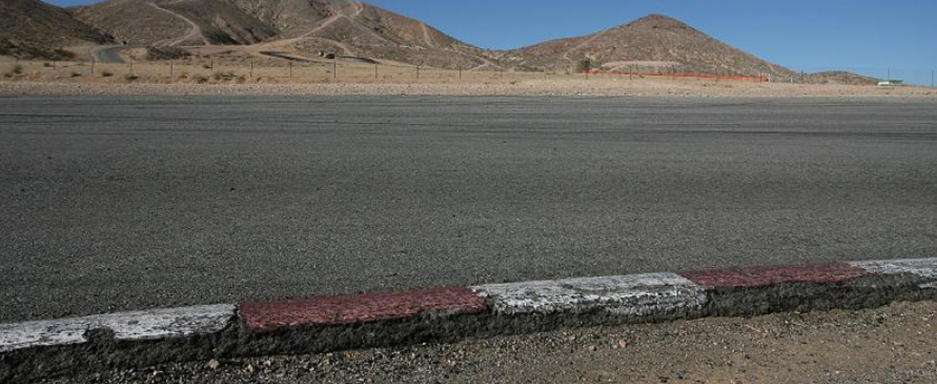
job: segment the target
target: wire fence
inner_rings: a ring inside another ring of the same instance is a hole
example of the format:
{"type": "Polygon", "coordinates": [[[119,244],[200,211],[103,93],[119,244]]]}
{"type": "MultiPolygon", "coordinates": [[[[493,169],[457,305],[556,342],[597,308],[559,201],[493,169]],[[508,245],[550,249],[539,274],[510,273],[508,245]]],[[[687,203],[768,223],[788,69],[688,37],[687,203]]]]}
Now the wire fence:
{"type": "Polygon", "coordinates": [[[203,62],[191,61],[138,61],[132,60],[125,63],[100,63],[92,61],[20,61],[0,62],[0,70],[6,78],[49,79],[80,78],[136,80],[140,79],[156,82],[225,82],[244,83],[248,82],[345,83],[448,83],[509,82],[523,80],[568,78],[577,76],[559,72],[519,72],[499,70],[440,69],[427,67],[355,62],[342,60],[320,61],[278,61],[262,60],[233,63],[209,60],[203,62]]]}
{"type": "Polygon", "coordinates": [[[748,76],[726,71],[717,71],[697,73],[676,70],[641,70],[637,68],[622,70],[585,70],[581,72],[556,71],[536,72],[508,71],[490,67],[485,70],[445,69],[344,60],[301,61],[272,59],[231,63],[206,57],[181,61],[172,60],[146,61],[129,60],[125,63],[100,63],[93,61],[12,61],[0,62],[0,72],[4,78],[50,79],[111,78],[132,81],[138,79],[155,82],[231,82],[236,83],[259,82],[337,83],[457,83],[512,82],[524,80],[579,79],[601,78],[631,80],[649,78],[680,80],[738,81],[755,82],[812,83],[819,82],[812,74],[825,72],[821,82],[844,84],[869,84],[869,79],[899,81],[908,84],[934,87],[935,70],[927,69],[855,67],[842,68],[820,67],[797,67],[793,76],[781,76],[766,74],[762,76],[748,76]]]}
{"type": "Polygon", "coordinates": [[[790,68],[800,72],[809,74],[812,73],[834,73],[840,78],[845,80],[839,80],[835,76],[830,79],[837,82],[845,81],[849,81],[847,73],[859,75],[881,81],[899,81],[905,84],[921,86],[935,87],[935,73],[937,73],[937,69],[898,67],[867,67],[861,66],[837,67],[797,66],[790,68]]]}

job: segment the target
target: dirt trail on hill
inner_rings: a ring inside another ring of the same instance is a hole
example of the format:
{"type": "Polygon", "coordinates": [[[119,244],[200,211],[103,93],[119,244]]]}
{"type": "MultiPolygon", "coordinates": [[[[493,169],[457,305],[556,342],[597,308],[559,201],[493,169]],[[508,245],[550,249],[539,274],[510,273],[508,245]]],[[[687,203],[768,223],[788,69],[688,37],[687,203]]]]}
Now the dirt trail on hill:
{"type": "Polygon", "coordinates": [[[174,16],[186,22],[190,26],[190,30],[184,35],[174,39],[168,39],[157,42],[152,45],[156,46],[172,46],[179,45],[190,40],[201,40],[204,45],[212,45],[202,32],[201,28],[194,22],[190,19],[182,15],[151,2],[149,5],[156,9],[174,16]]]}

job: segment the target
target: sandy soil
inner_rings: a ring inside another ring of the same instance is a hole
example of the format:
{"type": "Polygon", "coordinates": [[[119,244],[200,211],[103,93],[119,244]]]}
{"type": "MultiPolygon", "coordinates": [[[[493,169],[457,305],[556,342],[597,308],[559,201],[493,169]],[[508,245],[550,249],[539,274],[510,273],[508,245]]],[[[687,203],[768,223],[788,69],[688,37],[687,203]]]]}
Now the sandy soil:
{"type": "Polygon", "coordinates": [[[392,65],[375,65],[355,63],[351,61],[296,63],[291,66],[280,61],[259,61],[254,64],[223,64],[206,60],[203,64],[196,56],[183,64],[166,62],[135,64],[97,64],[93,69],[89,63],[14,62],[0,59],[0,94],[5,95],[252,95],[511,95],[534,96],[695,96],[728,97],[751,96],[780,97],[914,97],[937,98],[937,89],[922,87],[884,87],[834,84],[814,85],[658,78],[630,78],[626,76],[589,76],[558,73],[527,73],[441,70],[392,65]]]}
{"type": "Polygon", "coordinates": [[[241,359],[166,365],[134,370],[116,370],[49,381],[56,384],[99,383],[416,383],[726,383],[937,383],[937,340],[932,336],[937,319],[937,302],[916,303],[897,303],[887,307],[867,310],[777,314],[752,318],[714,318],[658,324],[600,327],[478,340],[468,340],[453,344],[365,350],[337,353],[241,359]]]}

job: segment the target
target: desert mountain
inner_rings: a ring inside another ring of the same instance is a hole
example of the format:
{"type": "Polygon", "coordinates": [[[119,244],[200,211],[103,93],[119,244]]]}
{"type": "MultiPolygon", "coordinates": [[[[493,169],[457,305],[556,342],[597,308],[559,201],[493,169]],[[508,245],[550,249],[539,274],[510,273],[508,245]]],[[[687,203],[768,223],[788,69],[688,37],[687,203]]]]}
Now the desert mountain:
{"type": "Polygon", "coordinates": [[[107,31],[120,42],[132,45],[177,46],[230,44],[266,44],[297,53],[314,55],[318,51],[333,52],[339,55],[384,59],[443,68],[472,68],[491,64],[482,50],[459,41],[423,23],[383,9],[355,1],[292,0],[114,0],[108,2],[75,9],[76,16],[86,23],[107,31]]]}
{"type": "Polygon", "coordinates": [[[618,69],[633,68],[666,71],[672,70],[705,73],[721,72],[755,76],[768,74],[787,77],[794,75],[792,71],[765,61],[719,41],[677,20],[661,15],[649,15],[625,25],[615,27],[586,36],[556,40],[505,52],[502,57],[506,65],[534,69],[563,70],[574,69],[579,62],[588,59],[594,68],[618,69]]]}
{"type": "Polygon", "coordinates": [[[875,78],[867,76],[846,71],[825,71],[814,73],[809,75],[811,81],[817,83],[842,84],[865,85],[875,85],[880,81],[875,78]]]}
{"type": "Polygon", "coordinates": [[[105,42],[109,40],[107,35],[74,19],[68,10],[50,5],[36,0],[0,0],[0,40],[6,41],[12,44],[46,48],[52,48],[83,44],[93,44],[105,42]]]}
{"type": "MultiPolygon", "coordinates": [[[[801,78],[798,74],[725,44],[677,20],[662,15],[651,15],[623,25],[585,36],[550,41],[514,50],[492,51],[469,45],[419,21],[357,1],[305,0],[116,0],[65,10],[33,0],[0,0],[0,23],[14,27],[0,29],[0,41],[5,35],[47,46],[61,46],[71,42],[112,40],[129,45],[165,46],[250,45],[258,50],[281,51],[295,55],[312,57],[321,52],[342,56],[384,60],[441,68],[570,71],[588,59],[593,68],[667,72],[671,71],[801,78]]],[[[834,76],[810,76],[807,81],[836,80],[834,76]]]]}

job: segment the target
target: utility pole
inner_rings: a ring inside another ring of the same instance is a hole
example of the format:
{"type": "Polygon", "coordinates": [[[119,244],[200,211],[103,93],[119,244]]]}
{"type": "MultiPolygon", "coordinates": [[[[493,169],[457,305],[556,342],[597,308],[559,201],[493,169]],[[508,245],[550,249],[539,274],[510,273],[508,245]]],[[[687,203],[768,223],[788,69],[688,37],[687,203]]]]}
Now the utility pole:
{"type": "Polygon", "coordinates": [[[932,70],[931,73],[931,86],[933,89],[934,85],[934,70],[932,70]]]}

